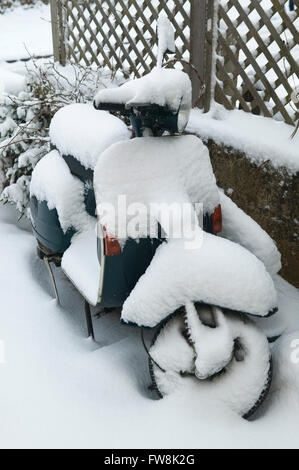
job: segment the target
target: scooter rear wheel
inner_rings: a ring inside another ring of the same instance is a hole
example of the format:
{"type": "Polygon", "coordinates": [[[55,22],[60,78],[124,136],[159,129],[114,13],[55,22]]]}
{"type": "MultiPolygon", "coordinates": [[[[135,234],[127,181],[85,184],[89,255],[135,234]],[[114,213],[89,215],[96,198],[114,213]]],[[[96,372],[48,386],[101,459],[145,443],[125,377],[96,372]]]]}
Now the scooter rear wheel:
{"type": "Polygon", "coordinates": [[[199,393],[208,396],[213,399],[224,402],[240,415],[247,419],[252,416],[266,398],[270,388],[272,377],[272,362],[267,337],[251,321],[236,313],[224,314],[235,339],[235,345],[233,358],[221,372],[205,380],[198,380],[191,369],[194,364],[194,351],[188,343],[184,334],[184,321],[181,313],[177,313],[169,319],[159,328],[154,337],[149,352],[149,369],[152,381],[152,387],[157,393],[160,398],[184,387],[191,389],[197,387],[199,393]]]}

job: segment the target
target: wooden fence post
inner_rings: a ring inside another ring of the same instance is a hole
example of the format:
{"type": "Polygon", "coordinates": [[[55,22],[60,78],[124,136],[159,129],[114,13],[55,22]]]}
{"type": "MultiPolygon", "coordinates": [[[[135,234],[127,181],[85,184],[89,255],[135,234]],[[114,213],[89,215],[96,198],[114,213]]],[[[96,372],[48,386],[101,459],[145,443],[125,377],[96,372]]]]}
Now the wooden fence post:
{"type": "MultiPolygon", "coordinates": [[[[190,21],[190,61],[198,71],[204,83],[205,83],[206,67],[205,52],[206,54],[206,35],[207,13],[207,6],[208,0],[191,0],[190,21]]],[[[192,99],[193,103],[197,100],[200,93],[201,84],[195,72],[193,70],[191,74],[192,88],[192,99]]],[[[201,107],[204,105],[200,103],[201,107]]]]}
{"type": "Polygon", "coordinates": [[[52,37],[53,43],[53,48],[54,60],[60,62],[60,64],[65,65],[66,63],[66,53],[64,36],[64,32],[63,9],[62,0],[50,0],[51,12],[52,37]]]}

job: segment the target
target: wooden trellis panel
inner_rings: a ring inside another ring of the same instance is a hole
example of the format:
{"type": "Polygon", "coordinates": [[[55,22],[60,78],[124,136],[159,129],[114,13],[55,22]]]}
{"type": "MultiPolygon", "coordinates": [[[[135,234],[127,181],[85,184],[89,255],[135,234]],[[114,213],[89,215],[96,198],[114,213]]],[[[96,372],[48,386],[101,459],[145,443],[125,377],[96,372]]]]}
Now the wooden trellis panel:
{"type": "MultiPolygon", "coordinates": [[[[299,55],[298,18],[299,0],[294,0],[295,9],[290,13],[288,0],[70,0],[51,0],[54,53],[55,58],[63,64],[68,60],[82,63],[88,65],[107,66],[113,71],[121,70],[127,77],[138,77],[149,71],[156,63],[157,46],[156,41],[156,22],[159,12],[164,10],[175,28],[176,44],[176,58],[191,61],[199,71],[206,85],[205,99],[199,104],[208,111],[212,97],[229,109],[239,108],[249,112],[277,118],[291,124],[298,118],[297,105],[291,100],[292,93],[298,85],[299,69],[298,63],[299,55]],[[218,24],[218,36],[217,41],[213,30],[218,24]],[[215,62],[215,47],[217,52],[215,62]]],[[[196,74],[191,72],[194,99],[198,96],[199,84],[196,74]]]]}
{"type": "Polygon", "coordinates": [[[298,118],[297,104],[292,101],[292,93],[299,84],[299,34],[298,30],[299,24],[298,12],[299,8],[299,0],[294,0],[295,6],[294,11],[289,11],[289,2],[285,0],[228,0],[219,2],[218,18],[219,26],[216,68],[217,72],[217,81],[215,91],[215,99],[229,109],[237,107],[249,112],[279,119],[291,124],[298,118]]]}
{"type": "MultiPolygon", "coordinates": [[[[174,25],[176,44],[176,59],[183,59],[188,62],[191,60],[200,71],[201,79],[205,77],[205,43],[204,39],[206,30],[207,0],[59,0],[50,0],[52,11],[52,22],[54,57],[63,64],[68,60],[87,65],[107,66],[113,71],[120,70],[127,77],[138,77],[151,70],[156,63],[157,48],[156,23],[159,13],[163,10],[174,25]]],[[[193,94],[194,102],[198,97],[201,85],[195,72],[189,66],[188,70],[193,84],[193,94]]]]}
{"type": "Polygon", "coordinates": [[[75,0],[64,0],[60,2],[65,21],[64,39],[66,44],[66,55],[69,59],[89,65],[107,66],[113,70],[122,70],[126,75],[139,77],[150,70],[156,63],[156,22],[159,12],[164,10],[174,26],[175,30],[177,49],[177,57],[189,60],[190,52],[190,0],[151,0],[93,0],[89,1],[75,0]]]}

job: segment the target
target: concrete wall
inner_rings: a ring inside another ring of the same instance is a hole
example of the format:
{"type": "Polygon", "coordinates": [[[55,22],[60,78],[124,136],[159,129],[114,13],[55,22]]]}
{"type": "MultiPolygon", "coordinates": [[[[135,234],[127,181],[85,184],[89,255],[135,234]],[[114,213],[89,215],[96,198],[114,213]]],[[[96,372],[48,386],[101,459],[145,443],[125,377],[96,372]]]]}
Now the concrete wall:
{"type": "Polygon", "coordinates": [[[209,146],[211,160],[219,186],[223,188],[239,206],[262,226],[276,242],[282,256],[282,266],[281,275],[289,282],[299,288],[299,174],[289,175],[285,169],[278,170],[273,168],[270,162],[260,165],[254,164],[242,153],[237,151],[233,148],[219,145],[210,140],[205,143],[209,146]]]}

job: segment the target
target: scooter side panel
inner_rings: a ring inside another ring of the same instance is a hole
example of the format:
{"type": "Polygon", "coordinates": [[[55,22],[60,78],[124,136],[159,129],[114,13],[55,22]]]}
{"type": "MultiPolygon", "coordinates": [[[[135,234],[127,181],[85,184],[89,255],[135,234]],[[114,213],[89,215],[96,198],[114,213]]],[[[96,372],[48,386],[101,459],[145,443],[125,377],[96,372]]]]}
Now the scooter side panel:
{"type": "Polygon", "coordinates": [[[50,251],[54,253],[63,253],[70,245],[71,239],[75,232],[75,230],[69,229],[65,234],[61,227],[56,209],[49,209],[46,201],[38,201],[36,197],[32,196],[30,202],[30,206],[33,232],[38,241],[50,251]]]}
{"type": "MultiPolygon", "coordinates": [[[[144,238],[137,241],[128,239],[120,255],[112,256],[106,256],[103,275],[103,281],[102,298],[100,304],[103,307],[115,307],[122,306],[124,302],[135,286],[139,278],[143,275],[150,263],[161,240],[157,239],[144,238]]],[[[98,241],[98,255],[100,263],[102,259],[100,238],[98,241]]]]}

